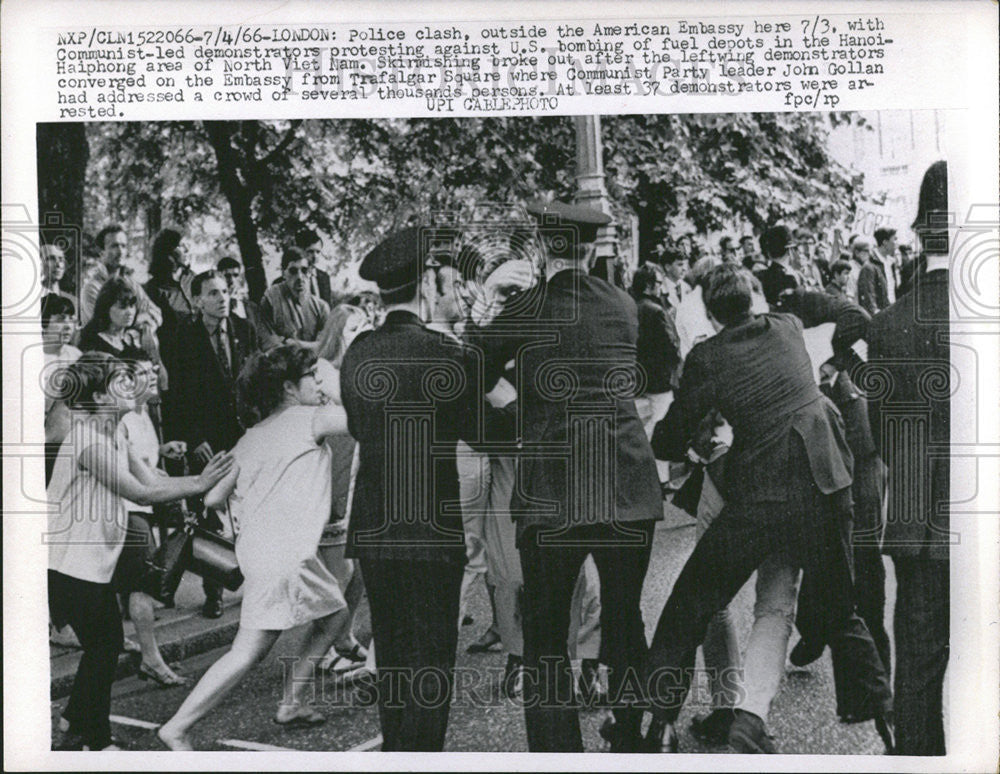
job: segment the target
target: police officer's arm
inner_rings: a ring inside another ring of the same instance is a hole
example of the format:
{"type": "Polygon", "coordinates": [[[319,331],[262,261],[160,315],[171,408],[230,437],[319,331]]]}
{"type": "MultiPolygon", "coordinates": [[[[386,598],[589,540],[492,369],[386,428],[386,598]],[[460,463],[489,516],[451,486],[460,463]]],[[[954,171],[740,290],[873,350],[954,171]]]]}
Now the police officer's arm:
{"type": "Polygon", "coordinates": [[[713,386],[705,359],[703,346],[696,344],[686,359],[678,390],[666,416],[655,427],[651,442],[655,456],[661,460],[682,461],[686,459],[687,451],[696,436],[700,422],[714,406],[713,386]]]}

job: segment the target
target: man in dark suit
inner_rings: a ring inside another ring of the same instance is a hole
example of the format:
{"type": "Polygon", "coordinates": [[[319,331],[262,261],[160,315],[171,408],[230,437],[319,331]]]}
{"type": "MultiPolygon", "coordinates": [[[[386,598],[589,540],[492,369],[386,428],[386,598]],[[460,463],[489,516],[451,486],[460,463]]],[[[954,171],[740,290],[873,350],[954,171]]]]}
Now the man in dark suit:
{"type": "MultiPolygon", "coordinates": [[[[171,378],[172,401],[169,422],[172,437],[186,442],[193,469],[198,472],[216,452],[233,448],[245,430],[237,408],[236,379],[245,361],[257,348],[256,332],[244,320],[231,314],[229,290],[226,279],[214,269],[195,275],[190,286],[199,312],[179,321],[176,331],[176,375],[171,378]]],[[[206,579],[204,583],[206,598],[203,613],[207,618],[218,618],[222,613],[222,587],[206,579]]],[[[212,513],[207,522],[210,527],[222,528],[212,513]]]]}
{"type": "Polygon", "coordinates": [[[897,279],[895,259],[895,229],[880,228],[875,231],[876,250],[868,252],[868,259],[860,268],[857,284],[857,300],[860,305],[873,315],[895,302],[896,298],[897,279]]]}
{"type": "MultiPolygon", "coordinates": [[[[851,346],[867,336],[870,317],[862,308],[844,298],[839,298],[817,291],[798,290],[786,292],[780,299],[776,310],[794,314],[809,328],[826,323],[836,324],[831,340],[835,356],[822,366],[823,378],[820,388],[838,408],[844,420],[847,441],[854,458],[852,493],[854,503],[851,542],[857,607],[877,646],[880,658],[887,671],[890,667],[890,646],[884,623],[885,593],[885,574],[881,555],[883,470],[871,432],[866,398],[851,379],[851,373],[863,362],[851,346]]],[[[826,643],[815,633],[819,620],[814,599],[817,585],[826,583],[824,578],[807,570],[803,579],[797,613],[797,625],[803,637],[789,656],[795,666],[803,666],[817,659],[822,653],[826,643]]],[[[835,674],[840,717],[858,717],[851,703],[855,699],[851,675],[835,674]]]]}
{"type": "Polygon", "coordinates": [[[769,261],[767,268],[755,274],[761,284],[765,298],[770,305],[774,305],[782,292],[799,287],[799,281],[789,268],[790,256],[788,251],[792,240],[791,234],[787,226],[779,225],[768,229],[761,238],[761,246],[765,256],[769,261]]]}
{"type": "Polygon", "coordinates": [[[386,237],[361,263],[360,277],[378,283],[388,313],[380,329],[360,334],[345,354],[341,372],[341,392],[351,435],[359,442],[360,456],[348,531],[347,557],[358,558],[368,593],[377,658],[378,698],[384,751],[442,751],[447,727],[457,640],[459,596],[466,553],[456,455],[458,440],[480,449],[487,438],[513,440],[514,412],[495,409],[484,402],[480,365],[459,342],[426,326],[420,315],[437,307],[438,284],[435,269],[426,266],[433,229],[409,228],[386,237]]]}
{"type": "Polygon", "coordinates": [[[942,710],[943,683],[949,657],[949,561],[952,536],[949,530],[950,468],[950,391],[948,235],[947,228],[947,174],[945,162],[936,162],[925,175],[918,200],[918,218],[913,227],[920,237],[926,260],[926,270],[914,276],[914,289],[872,319],[868,333],[869,363],[858,375],[858,385],[869,390],[869,413],[873,435],[889,471],[890,482],[883,551],[893,558],[898,585],[894,617],[896,656],[895,687],[898,753],[908,755],[942,755],[946,754],[942,710]]]}
{"type": "Polygon", "coordinates": [[[524,578],[524,709],[530,751],[579,751],[583,749],[567,647],[571,600],[581,567],[590,553],[598,569],[601,589],[602,660],[608,667],[608,687],[616,723],[604,729],[614,751],[634,751],[640,741],[641,712],[628,704],[620,691],[629,669],[636,670],[644,658],[646,643],[639,601],[649,559],[655,521],[662,518],[662,499],[654,458],[636,410],[638,315],[634,301],[624,291],[586,273],[598,228],[611,220],[604,213],[585,207],[535,201],[527,209],[537,221],[545,255],[544,294],[533,321],[523,323],[536,334],[522,336],[517,352],[518,386],[523,441],[517,481],[511,503],[524,578]]]}
{"type": "MultiPolygon", "coordinates": [[[[644,684],[654,708],[646,743],[657,748],[668,732],[672,748],[677,744],[673,726],[689,687],[696,648],[704,638],[709,619],[730,601],[754,570],[767,560],[792,568],[809,567],[828,580],[823,592],[824,629],[836,661],[867,686],[866,698],[884,726],[892,709],[888,682],[869,632],[855,612],[845,537],[851,515],[850,485],[852,460],[839,414],[818,389],[798,318],[781,314],[751,315],[752,279],[742,269],[723,265],[711,270],[705,292],[705,306],[718,334],[694,346],[688,355],[675,400],[654,436],[654,448],[659,458],[683,461],[703,417],[714,408],[732,425],[734,438],[719,485],[727,504],[702,536],[676,582],[661,615],[650,649],[644,684]]],[[[743,752],[770,752],[774,749],[760,716],[738,707],[729,735],[730,745],[743,752]]]]}

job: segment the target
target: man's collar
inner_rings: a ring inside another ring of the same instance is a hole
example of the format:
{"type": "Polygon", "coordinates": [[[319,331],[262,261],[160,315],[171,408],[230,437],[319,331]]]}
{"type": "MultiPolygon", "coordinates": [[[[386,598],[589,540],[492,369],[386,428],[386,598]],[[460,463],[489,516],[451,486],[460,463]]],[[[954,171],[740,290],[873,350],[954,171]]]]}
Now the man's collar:
{"type": "Polygon", "coordinates": [[[215,335],[216,331],[219,329],[224,336],[227,332],[227,318],[221,318],[217,320],[213,320],[204,314],[200,315],[203,325],[210,335],[215,335]]]}

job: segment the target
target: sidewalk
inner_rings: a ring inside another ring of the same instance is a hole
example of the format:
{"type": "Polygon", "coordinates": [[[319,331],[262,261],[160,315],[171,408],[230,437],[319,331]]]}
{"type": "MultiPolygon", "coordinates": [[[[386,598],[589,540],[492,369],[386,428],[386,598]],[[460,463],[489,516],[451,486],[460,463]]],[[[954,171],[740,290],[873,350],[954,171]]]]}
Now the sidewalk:
{"type": "MultiPolygon", "coordinates": [[[[201,607],[204,601],[201,577],[186,572],[175,595],[175,608],[169,609],[157,605],[156,637],[163,656],[168,663],[178,661],[229,644],[235,635],[239,621],[241,590],[234,592],[224,591],[223,601],[224,609],[222,618],[211,620],[201,616],[201,607]]],[[[52,700],[68,695],[81,655],[81,650],[50,644],[50,695],[52,700]]],[[[116,679],[134,675],[140,662],[138,654],[121,653],[116,679]]],[[[135,640],[134,626],[131,621],[124,621],[125,637],[135,640]]]]}

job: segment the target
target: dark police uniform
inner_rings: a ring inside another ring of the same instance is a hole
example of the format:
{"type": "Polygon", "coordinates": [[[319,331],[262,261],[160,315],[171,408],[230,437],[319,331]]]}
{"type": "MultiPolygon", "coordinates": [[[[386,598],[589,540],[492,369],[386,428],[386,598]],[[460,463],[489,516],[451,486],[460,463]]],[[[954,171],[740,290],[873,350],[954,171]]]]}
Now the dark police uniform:
{"type": "MultiPolygon", "coordinates": [[[[522,447],[510,510],[515,518],[524,580],[524,703],[528,742],[530,751],[583,751],[567,647],[571,600],[580,569],[588,554],[592,555],[600,574],[601,598],[602,661],[609,666],[609,697],[618,698],[627,668],[639,668],[647,645],[639,602],[650,553],[655,520],[662,518],[662,498],[653,454],[633,402],[642,387],[636,364],[638,319],[635,302],[619,288],[588,274],[579,263],[570,259],[570,267],[549,277],[533,326],[538,334],[521,340],[516,350],[522,447]]],[[[548,239],[549,260],[560,257],[552,251],[563,247],[569,260],[578,245],[595,241],[597,228],[610,220],[600,211],[557,203],[528,205],[548,239]]],[[[613,709],[621,728],[638,728],[642,713],[619,702],[613,709]]]]}
{"type": "MultiPolygon", "coordinates": [[[[453,684],[460,586],[466,557],[456,458],[458,439],[479,448],[488,430],[491,438],[513,435],[513,414],[484,405],[479,363],[451,339],[426,327],[413,312],[391,309],[380,329],[360,335],[346,352],[341,371],[341,392],[351,435],[359,442],[360,460],[350,517],[346,555],[358,559],[368,592],[377,657],[379,709],[384,751],[442,751],[453,684]]],[[[411,228],[391,235],[363,260],[360,276],[377,282],[384,293],[415,286],[424,270],[423,229],[411,228]]]]}

